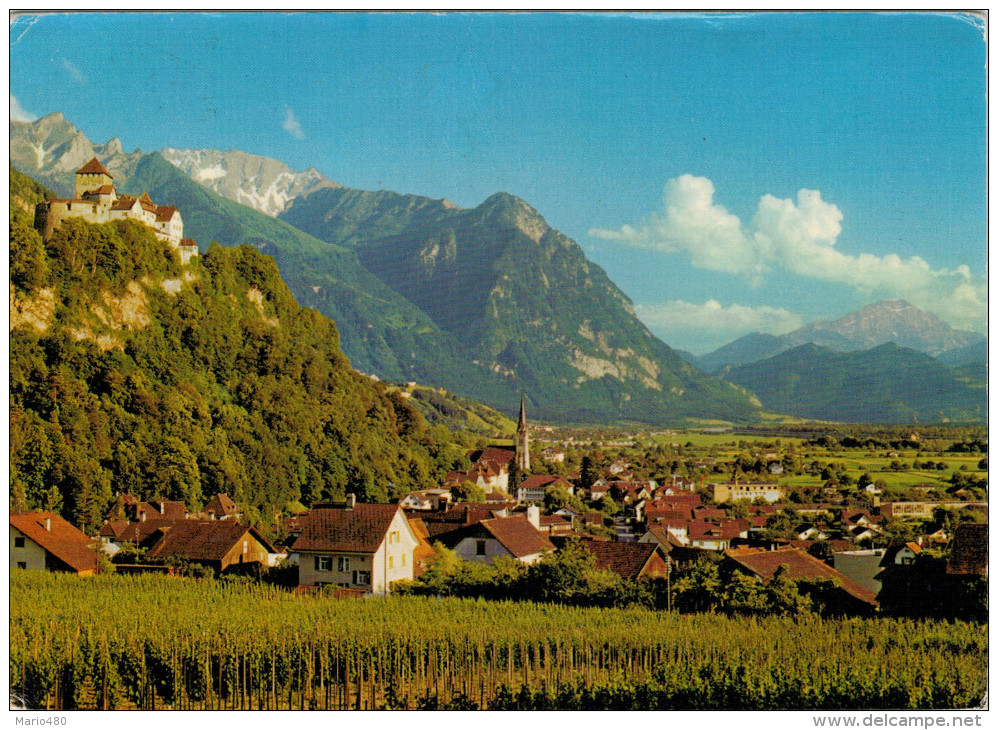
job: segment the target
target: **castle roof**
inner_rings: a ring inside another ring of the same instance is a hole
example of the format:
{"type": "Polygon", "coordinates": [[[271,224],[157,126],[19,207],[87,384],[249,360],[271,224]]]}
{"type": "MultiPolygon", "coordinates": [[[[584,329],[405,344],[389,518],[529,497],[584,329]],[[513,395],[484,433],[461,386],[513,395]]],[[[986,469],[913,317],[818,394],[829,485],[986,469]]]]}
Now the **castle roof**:
{"type": "Polygon", "coordinates": [[[91,160],[78,170],[77,169],[76,174],[103,174],[113,179],[113,177],[105,168],[95,156],[91,160]]]}
{"type": "Polygon", "coordinates": [[[177,212],[177,208],[174,206],[158,206],[156,210],[157,217],[157,221],[169,221],[177,212]]]}
{"type": "Polygon", "coordinates": [[[154,213],[158,213],[158,208],[149,197],[147,192],[143,192],[142,196],[139,198],[139,202],[144,210],[154,213]]]}

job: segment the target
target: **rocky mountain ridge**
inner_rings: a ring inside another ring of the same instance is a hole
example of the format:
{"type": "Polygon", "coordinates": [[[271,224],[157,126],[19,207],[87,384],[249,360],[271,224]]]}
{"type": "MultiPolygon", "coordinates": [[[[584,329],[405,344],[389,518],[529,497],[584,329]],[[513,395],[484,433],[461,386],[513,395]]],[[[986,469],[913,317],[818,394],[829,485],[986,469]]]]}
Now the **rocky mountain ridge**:
{"type": "Polygon", "coordinates": [[[167,147],[159,152],[165,159],[201,185],[229,199],[274,217],[284,211],[295,198],[325,187],[341,187],[336,183],[327,179],[313,167],[301,172],[296,172],[282,162],[266,157],[249,154],[240,150],[219,151],[214,149],[182,150],[167,147]]]}

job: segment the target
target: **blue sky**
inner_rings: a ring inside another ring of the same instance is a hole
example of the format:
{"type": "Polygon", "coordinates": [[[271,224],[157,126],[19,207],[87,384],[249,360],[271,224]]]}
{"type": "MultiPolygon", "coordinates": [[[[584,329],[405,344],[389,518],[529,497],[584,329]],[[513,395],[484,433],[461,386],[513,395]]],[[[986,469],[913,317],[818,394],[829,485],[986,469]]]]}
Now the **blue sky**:
{"type": "Polygon", "coordinates": [[[296,169],[312,167],[345,186],[421,194],[471,207],[500,189],[522,197],[579,244],[635,302],[639,316],[669,344],[701,354],[750,331],[783,332],[815,319],[834,317],[883,298],[904,298],[959,327],[986,331],[986,47],[981,23],[969,16],[936,14],[587,15],[583,14],[175,14],[65,14],[19,17],[10,28],[12,117],[29,119],[59,110],[95,143],[120,136],[126,148],[235,148],[280,159],[296,169]]]}

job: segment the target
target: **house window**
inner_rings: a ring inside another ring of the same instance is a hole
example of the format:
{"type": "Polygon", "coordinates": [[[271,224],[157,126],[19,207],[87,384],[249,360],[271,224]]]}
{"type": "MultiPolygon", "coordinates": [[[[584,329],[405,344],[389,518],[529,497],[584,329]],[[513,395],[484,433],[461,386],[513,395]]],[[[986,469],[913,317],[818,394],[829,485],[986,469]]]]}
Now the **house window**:
{"type": "Polygon", "coordinates": [[[22,537],[15,537],[14,542],[14,548],[25,548],[25,539],[22,535],[22,537]]]}
{"type": "Polygon", "coordinates": [[[327,572],[332,570],[332,556],[315,556],[315,570],[320,571],[327,572]]]}
{"type": "Polygon", "coordinates": [[[481,556],[486,556],[486,540],[476,540],[476,555],[481,556]]]}
{"type": "Polygon", "coordinates": [[[370,578],[370,571],[353,571],[353,581],[355,585],[369,586],[371,581],[370,578]]]}
{"type": "Polygon", "coordinates": [[[394,568],[394,563],[393,556],[389,554],[388,559],[388,566],[389,570],[394,568]]]}
{"type": "Polygon", "coordinates": [[[406,566],[406,555],[404,552],[401,557],[401,566],[404,567],[406,566]]]}
{"type": "Polygon", "coordinates": [[[20,569],[27,569],[27,563],[22,561],[18,561],[17,564],[17,568],[20,569]]]}
{"type": "Polygon", "coordinates": [[[337,570],[342,573],[345,572],[350,572],[350,557],[339,557],[337,570]]]}

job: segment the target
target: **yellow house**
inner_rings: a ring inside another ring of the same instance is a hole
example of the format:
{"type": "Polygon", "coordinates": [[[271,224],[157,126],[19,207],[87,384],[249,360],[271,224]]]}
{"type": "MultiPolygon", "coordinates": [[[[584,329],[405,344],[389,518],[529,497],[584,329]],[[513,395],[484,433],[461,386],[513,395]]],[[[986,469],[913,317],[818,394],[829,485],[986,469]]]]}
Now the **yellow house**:
{"type": "Polygon", "coordinates": [[[779,484],[771,483],[766,484],[762,483],[718,483],[712,485],[714,502],[719,504],[732,500],[743,500],[752,501],[761,498],[770,503],[776,502],[782,498],[784,493],[779,484]]]}

